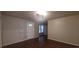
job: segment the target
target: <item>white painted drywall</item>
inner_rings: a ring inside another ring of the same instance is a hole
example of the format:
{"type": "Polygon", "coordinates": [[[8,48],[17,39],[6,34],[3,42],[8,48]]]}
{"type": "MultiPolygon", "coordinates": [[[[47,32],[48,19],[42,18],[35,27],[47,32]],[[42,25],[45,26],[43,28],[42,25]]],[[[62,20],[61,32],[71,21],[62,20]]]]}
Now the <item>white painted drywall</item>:
{"type": "MultiPolygon", "coordinates": [[[[2,34],[3,38],[3,46],[9,45],[15,43],[20,42],[26,40],[28,40],[27,35],[27,23],[31,23],[30,22],[35,24],[34,26],[33,24],[34,28],[36,25],[35,23],[35,22],[23,19],[15,17],[8,16],[4,16],[2,17],[3,21],[3,36],[2,34]]],[[[37,37],[36,33],[36,29],[35,27],[34,29],[34,35],[36,35],[32,37],[35,38],[37,37]]]]}
{"type": "Polygon", "coordinates": [[[0,47],[2,47],[2,39],[1,35],[2,31],[2,22],[1,15],[1,11],[0,14],[0,47]]]}
{"type": "Polygon", "coordinates": [[[75,45],[79,46],[79,15],[74,15],[76,16],[71,16],[59,18],[50,20],[48,20],[48,39],[54,40],[66,43],[75,45]]]}

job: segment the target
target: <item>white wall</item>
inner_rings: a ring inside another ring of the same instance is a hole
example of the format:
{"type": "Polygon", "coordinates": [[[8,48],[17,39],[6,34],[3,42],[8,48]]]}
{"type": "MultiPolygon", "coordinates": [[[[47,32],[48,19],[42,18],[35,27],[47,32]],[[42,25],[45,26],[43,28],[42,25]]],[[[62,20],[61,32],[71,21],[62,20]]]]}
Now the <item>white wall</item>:
{"type": "Polygon", "coordinates": [[[71,16],[60,18],[55,19],[51,20],[48,21],[48,39],[54,40],[66,43],[75,45],[79,46],[79,15],[74,15],[76,16],[71,16]]]}
{"type": "MultiPolygon", "coordinates": [[[[21,18],[11,17],[11,16],[4,16],[2,18],[3,19],[3,46],[9,45],[14,43],[16,43],[21,41],[24,41],[24,40],[29,40],[27,39],[27,23],[29,23],[33,21],[29,21],[24,19],[21,19],[21,18]]],[[[35,34],[34,38],[38,35],[35,34]]],[[[34,26],[37,25],[36,24],[34,26]]],[[[33,22],[34,23],[34,22],[33,22]]],[[[35,29],[34,30],[35,30],[35,29]]],[[[35,32],[34,32],[35,33],[35,32]]]]}
{"type": "Polygon", "coordinates": [[[2,29],[1,31],[2,27],[1,29],[2,25],[1,27],[2,24],[1,13],[0,11],[0,47],[2,47],[2,41],[1,37],[2,39],[1,35],[2,29]]]}

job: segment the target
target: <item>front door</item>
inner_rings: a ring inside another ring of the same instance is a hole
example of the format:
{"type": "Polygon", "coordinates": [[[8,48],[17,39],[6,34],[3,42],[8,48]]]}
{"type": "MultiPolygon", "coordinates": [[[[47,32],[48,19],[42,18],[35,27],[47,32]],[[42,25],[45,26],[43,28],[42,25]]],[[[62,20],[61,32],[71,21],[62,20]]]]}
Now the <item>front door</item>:
{"type": "Polygon", "coordinates": [[[27,34],[26,32],[27,36],[27,39],[31,39],[34,38],[34,23],[27,23],[27,34]]]}

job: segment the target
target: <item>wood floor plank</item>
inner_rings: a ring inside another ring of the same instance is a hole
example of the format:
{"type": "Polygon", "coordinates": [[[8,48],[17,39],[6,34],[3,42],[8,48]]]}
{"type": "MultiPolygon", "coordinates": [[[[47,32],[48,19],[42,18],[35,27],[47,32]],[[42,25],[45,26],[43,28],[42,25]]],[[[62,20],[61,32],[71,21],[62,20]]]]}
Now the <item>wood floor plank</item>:
{"type": "Polygon", "coordinates": [[[25,41],[13,44],[3,47],[4,48],[79,48],[79,46],[75,46],[73,45],[60,42],[59,42],[52,40],[47,39],[46,41],[40,42],[39,43],[39,39],[31,39],[26,41],[25,41]]]}

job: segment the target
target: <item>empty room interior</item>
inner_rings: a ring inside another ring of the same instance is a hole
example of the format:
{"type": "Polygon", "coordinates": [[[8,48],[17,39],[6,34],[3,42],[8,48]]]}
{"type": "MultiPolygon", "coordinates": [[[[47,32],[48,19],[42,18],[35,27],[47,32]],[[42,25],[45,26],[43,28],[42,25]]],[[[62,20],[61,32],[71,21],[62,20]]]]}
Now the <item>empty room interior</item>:
{"type": "Polygon", "coordinates": [[[0,48],[79,48],[79,11],[0,11],[0,48]]]}

